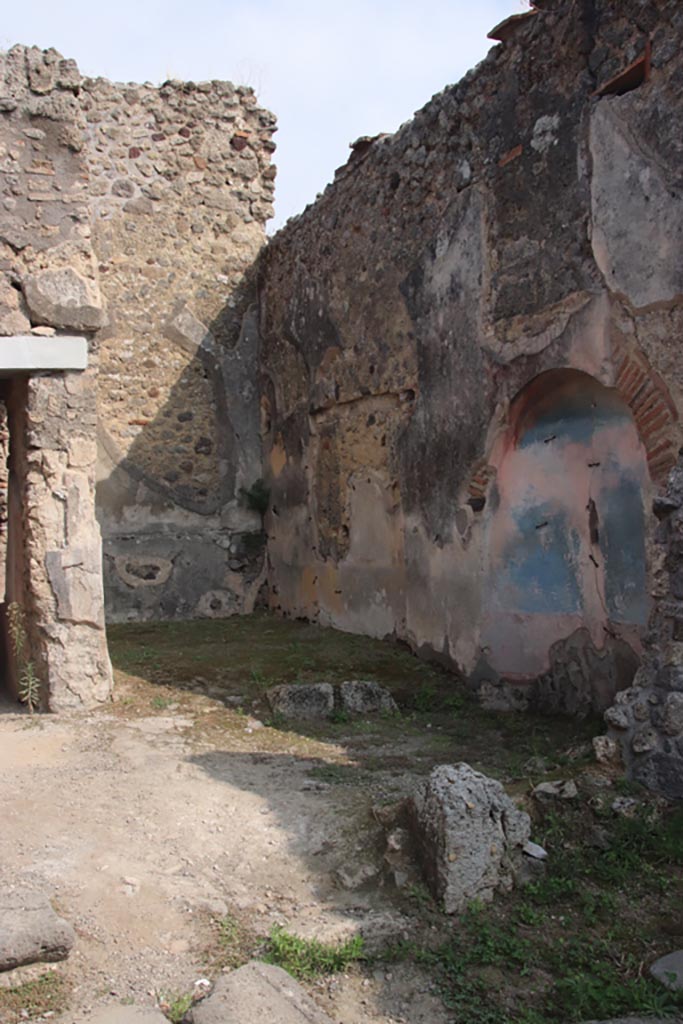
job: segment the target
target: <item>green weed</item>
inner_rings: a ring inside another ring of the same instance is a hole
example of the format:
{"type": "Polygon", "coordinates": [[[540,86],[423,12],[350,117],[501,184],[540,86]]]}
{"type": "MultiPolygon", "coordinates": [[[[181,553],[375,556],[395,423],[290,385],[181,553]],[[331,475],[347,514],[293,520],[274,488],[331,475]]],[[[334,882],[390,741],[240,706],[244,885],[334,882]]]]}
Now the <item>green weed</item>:
{"type": "Polygon", "coordinates": [[[41,701],[41,684],[36,674],[34,664],[27,654],[28,638],[26,627],[25,611],[21,605],[14,601],[7,606],[7,620],[12,654],[18,681],[18,693],[20,701],[25,704],[31,714],[39,709],[41,701]]]}
{"type": "Polygon", "coordinates": [[[304,939],[291,934],[280,928],[274,928],[270,934],[265,956],[266,962],[278,965],[298,979],[310,978],[320,975],[337,973],[346,970],[351,964],[365,959],[362,937],[356,936],[339,944],[326,944],[314,939],[304,939]]]}
{"type": "Polygon", "coordinates": [[[181,993],[179,994],[158,994],[158,1000],[160,1009],[172,1024],[181,1024],[182,1021],[193,1002],[192,993],[181,993]]]}
{"type": "Polygon", "coordinates": [[[315,765],[308,773],[310,778],[328,783],[334,785],[350,785],[357,784],[365,778],[366,774],[353,765],[329,764],[315,765]]]}
{"type": "Polygon", "coordinates": [[[66,1009],[71,987],[58,972],[50,971],[33,980],[9,989],[0,989],[0,1020],[5,1024],[14,1024],[19,1021],[41,1017],[47,1014],[55,1015],[66,1009]]]}

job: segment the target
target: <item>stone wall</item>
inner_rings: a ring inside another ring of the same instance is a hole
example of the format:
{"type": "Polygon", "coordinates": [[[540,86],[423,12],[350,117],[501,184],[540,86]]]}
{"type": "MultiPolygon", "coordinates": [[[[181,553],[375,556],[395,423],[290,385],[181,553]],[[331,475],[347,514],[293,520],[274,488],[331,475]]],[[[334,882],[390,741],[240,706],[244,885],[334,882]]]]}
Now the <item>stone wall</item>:
{"type": "Polygon", "coordinates": [[[250,306],[254,300],[251,267],[265,239],[264,224],[271,215],[275,170],[271,163],[275,117],[258,106],[252,90],[226,82],[166,83],[161,87],[110,84],[101,78],[81,82],[80,106],[87,125],[84,146],[88,168],[88,202],[102,290],[107,302],[108,324],[98,335],[101,356],[98,395],[100,452],[98,509],[104,540],[107,609],[109,620],[223,615],[252,609],[264,574],[261,513],[250,508],[244,495],[261,476],[257,378],[257,349],[250,306]]]}
{"type": "Polygon", "coordinates": [[[7,581],[0,598],[4,606],[14,601],[23,609],[28,636],[26,655],[42,685],[44,704],[55,710],[86,705],[107,698],[111,688],[111,673],[104,629],[100,531],[95,518],[96,404],[97,347],[92,337],[106,318],[99,292],[97,264],[93,253],[86,192],[87,170],[83,153],[84,122],[78,98],[80,78],[74,64],[52,51],[16,47],[0,57],[0,333],[24,349],[27,339],[50,338],[55,365],[68,366],[73,332],[90,337],[88,370],[12,376],[0,364],[4,400],[7,404],[10,446],[7,536],[3,542],[7,581]]]}
{"type": "Polygon", "coordinates": [[[676,1],[539,0],[535,11],[507,20],[495,34],[502,41],[466,79],[435,97],[394,135],[360,140],[324,195],[276,236],[264,257],[261,277],[262,413],[271,507],[267,518],[272,608],[347,630],[402,637],[418,650],[464,670],[490,706],[542,706],[582,711],[604,706],[633,678],[649,608],[653,555],[649,509],[652,487],[666,476],[681,440],[683,369],[678,353],[683,316],[680,90],[683,14],[676,1]],[[528,440],[536,472],[555,475],[562,500],[533,490],[512,500],[510,468],[528,440]],[[607,410],[614,394],[629,442],[615,453],[620,431],[599,417],[589,397],[599,388],[607,410]],[[569,407],[558,371],[585,375],[569,407]],[[644,581],[637,556],[629,566],[619,554],[641,549],[644,581]],[[574,440],[581,434],[586,445],[581,472],[574,440]],[[631,511],[626,520],[618,515],[620,488],[631,511]],[[511,581],[503,593],[491,586],[503,572],[511,581]],[[518,536],[517,546],[495,546],[500,536],[518,536]]]}
{"type": "Polygon", "coordinates": [[[643,661],[631,686],[617,694],[615,704],[604,714],[609,733],[596,741],[597,753],[604,759],[614,758],[625,766],[628,776],[670,799],[683,799],[683,449],[672,471],[662,494],[655,499],[654,511],[659,523],[657,538],[663,558],[656,580],[655,604],[646,641],[643,661]]]}

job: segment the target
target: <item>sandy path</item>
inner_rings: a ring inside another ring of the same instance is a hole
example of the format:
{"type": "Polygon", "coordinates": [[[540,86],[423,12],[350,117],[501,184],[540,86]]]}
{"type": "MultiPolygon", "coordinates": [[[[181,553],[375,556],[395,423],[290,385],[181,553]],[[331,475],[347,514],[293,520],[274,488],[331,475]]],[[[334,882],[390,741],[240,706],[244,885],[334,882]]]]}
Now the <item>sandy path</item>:
{"type": "MultiPolygon", "coordinates": [[[[340,889],[334,882],[334,869],[361,854],[368,830],[370,797],[359,801],[358,789],[311,784],[309,772],[316,759],[300,753],[262,749],[264,732],[224,733],[219,744],[206,742],[196,728],[206,710],[199,705],[171,713],[125,718],[109,711],[74,717],[0,715],[0,882],[29,883],[45,891],[76,928],[78,940],[71,957],[62,968],[75,985],[71,1009],[58,1024],[81,1020],[94,1005],[122,1001],[151,1006],[157,993],[187,992],[205,971],[210,918],[235,910],[248,917],[258,933],[267,934],[274,923],[298,932],[329,937],[347,932],[350,924],[369,913],[391,909],[382,890],[362,895],[340,889]]],[[[438,1001],[424,992],[424,980],[395,975],[390,969],[318,984],[313,992],[342,1024],[364,1021],[382,1024],[402,1020],[440,1022],[447,1020],[438,1001]]]]}

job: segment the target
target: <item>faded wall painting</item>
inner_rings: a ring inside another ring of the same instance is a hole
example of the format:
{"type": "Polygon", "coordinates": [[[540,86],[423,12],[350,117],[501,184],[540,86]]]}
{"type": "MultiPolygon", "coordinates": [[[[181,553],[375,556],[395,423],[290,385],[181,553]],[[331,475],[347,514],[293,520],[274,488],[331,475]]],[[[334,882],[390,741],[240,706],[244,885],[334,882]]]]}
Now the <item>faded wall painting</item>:
{"type": "Polygon", "coordinates": [[[601,649],[609,639],[622,640],[637,650],[648,612],[643,493],[648,481],[646,455],[630,410],[616,390],[605,387],[587,373],[568,369],[545,372],[530,382],[512,403],[509,429],[499,443],[497,455],[497,478],[491,494],[487,525],[487,584],[482,641],[490,667],[512,679],[529,679],[547,670],[550,645],[581,629],[587,630],[594,648],[601,649]]]}

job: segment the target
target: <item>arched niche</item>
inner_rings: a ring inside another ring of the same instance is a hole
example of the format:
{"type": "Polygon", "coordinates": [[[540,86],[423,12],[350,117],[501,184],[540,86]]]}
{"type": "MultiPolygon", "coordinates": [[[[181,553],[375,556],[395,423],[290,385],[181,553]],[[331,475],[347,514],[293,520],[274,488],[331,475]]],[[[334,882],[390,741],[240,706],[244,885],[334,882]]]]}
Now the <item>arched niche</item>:
{"type": "Polygon", "coordinates": [[[497,472],[486,516],[487,558],[482,646],[485,661],[497,677],[520,683],[536,681],[536,703],[565,710],[607,706],[616,690],[630,683],[649,610],[645,545],[644,493],[649,483],[646,454],[630,409],[616,390],[605,387],[589,374],[570,368],[543,372],[524,387],[511,404],[509,426],[493,461],[497,472]]]}

